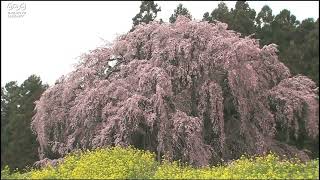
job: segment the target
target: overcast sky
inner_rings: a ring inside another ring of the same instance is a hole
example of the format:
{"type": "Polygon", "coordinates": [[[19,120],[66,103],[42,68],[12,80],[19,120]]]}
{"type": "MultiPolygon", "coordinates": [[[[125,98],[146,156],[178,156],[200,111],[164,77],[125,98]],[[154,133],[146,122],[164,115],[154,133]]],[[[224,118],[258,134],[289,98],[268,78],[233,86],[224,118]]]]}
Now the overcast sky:
{"type": "MultiPolygon", "coordinates": [[[[1,86],[10,81],[16,81],[20,84],[32,74],[39,75],[44,82],[52,85],[60,76],[73,70],[73,65],[78,61],[77,57],[91,49],[104,44],[104,40],[112,42],[117,35],[125,33],[132,27],[132,18],[139,12],[140,1],[118,2],[34,2],[25,2],[25,11],[22,2],[1,2],[1,86]],[[9,17],[8,13],[13,12],[25,12],[25,16],[18,18],[9,17]]],[[[263,5],[269,5],[273,11],[273,14],[277,14],[283,9],[288,9],[300,20],[311,17],[317,20],[319,12],[319,1],[249,1],[249,6],[259,12],[263,5]]],[[[177,5],[181,3],[189,10],[195,19],[200,20],[205,12],[210,12],[217,7],[219,1],[173,1],[167,2],[161,1],[157,1],[162,10],[159,14],[157,19],[161,18],[167,22],[177,5]]],[[[234,7],[235,1],[226,2],[229,9],[234,7]]]]}

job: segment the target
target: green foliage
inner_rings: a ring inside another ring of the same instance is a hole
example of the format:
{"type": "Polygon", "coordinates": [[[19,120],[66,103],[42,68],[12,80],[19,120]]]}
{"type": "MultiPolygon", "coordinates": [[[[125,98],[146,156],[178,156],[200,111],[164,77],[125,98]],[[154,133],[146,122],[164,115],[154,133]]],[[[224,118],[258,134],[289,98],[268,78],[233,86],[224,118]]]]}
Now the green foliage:
{"type": "Polygon", "coordinates": [[[282,53],[285,61],[283,62],[287,63],[289,68],[291,68],[294,74],[303,74],[309,77],[319,85],[319,22],[314,22],[313,18],[309,18],[302,21],[300,25],[296,28],[294,37],[293,41],[286,50],[282,53]]]}
{"type": "Polygon", "coordinates": [[[9,168],[5,167],[1,172],[1,178],[8,179],[85,179],[137,179],[135,178],[144,179],[267,179],[319,179],[319,161],[318,159],[303,163],[296,159],[288,160],[280,160],[279,157],[272,153],[264,156],[251,157],[243,156],[239,159],[227,164],[211,167],[194,168],[189,165],[181,163],[177,161],[171,163],[165,160],[160,164],[155,159],[155,154],[149,152],[136,149],[130,147],[125,149],[117,147],[105,149],[98,149],[91,151],[87,151],[69,154],[65,157],[64,162],[55,167],[49,166],[43,169],[37,170],[30,170],[29,172],[21,174],[18,171],[11,174],[9,168]]]}
{"type": "Polygon", "coordinates": [[[230,12],[227,6],[224,2],[220,2],[218,5],[218,7],[212,11],[210,15],[209,14],[208,12],[205,13],[203,17],[203,20],[207,21],[211,23],[215,21],[213,20],[217,20],[225,23],[230,24],[232,23],[232,17],[230,12]]]}
{"type": "Polygon", "coordinates": [[[174,23],[179,15],[183,15],[188,18],[191,19],[192,19],[192,17],[189,11],[180,3],[176,9],[174,11],[174,15],[173,13],[169,19],[169,22],[172,23],[174,23]]]}
{"type": "Polygon", "coordinates": [[[15,81],[7,83],[1,90],[1,168],[5,165],[15,168],[22,168],[27,165],[31,165],[38,160],[37,146],[36,137],[32,133],[30,125],[32,117],[34,114],[34,102],[39,99],[39,98],[42,93],[47,87],[46,85],[42,85],[40,78],[32,74],[28,79],[23,82],[20,87],[15,81]]]}
{"type": "Polygon", "coordinates": [[[17,169],[13,171],[12,172],[7,164],[1,171],[1,179],[30,179],[31,172],[31,168],[29,171],[30,172],[22,172],[22,173],[17,170],[17,169]]]}
{"type": "Polygon", "coordinates": [[[133,28],[130,30],[132,31],[134,30],[134,26],[135,26],[141,23],[145,23],[147,24],[151,21],[152,21],[157,17],[157,13],[161,11],[161,8],[157,6],[159,5],[153,2],[155,1],[142,1],[140,6],[140,10],[138,14],[133,18],[132,17],[133,23],[133,28]]]}
{"type": "Polygon", "coordinates": [[[209,21],[210,23],[211,19],[209,12],[205,12],[203,16],[202,22],[203,21],[209,21]]]}
{"type": "Polygon", "coordinates": [[[243,1],[237,1],[235,7],[235,9],[231,9],[230,14],[231,12],[232,20],[230,25],[230,29],[237,31],[244,35],[249,35],[254,33],[256,29],[255,30],[255,26],[254,22],[256,14],[255,10],[250,8],[247,2],[243,1]]]}
{"type": "Polygon", "coordinates": [[[263,6],[261,10],[258,14],[255,20],[258,26],[258,28],[261,28],[261,26],[270,25],[274,19],[274,16],[272,14],[272,10],[269,6],[265,5],[266,6],[263,6]]]}

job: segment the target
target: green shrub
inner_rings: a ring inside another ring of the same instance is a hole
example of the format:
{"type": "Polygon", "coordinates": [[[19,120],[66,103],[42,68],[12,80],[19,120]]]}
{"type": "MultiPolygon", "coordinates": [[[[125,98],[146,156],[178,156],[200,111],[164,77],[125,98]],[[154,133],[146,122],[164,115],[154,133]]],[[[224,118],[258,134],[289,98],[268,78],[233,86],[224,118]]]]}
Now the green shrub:
{"type": "Polygon", "coordinates": [[[29,172],[21,173],[17,170],[15,170],[12,172],[11,172],[9,167],[7,166],[5,166],[4,169],[1,170],[1,179],[30,179],[30,175],[32,171],[30,170],[29,172]]]}
{"type": "Polygon", "coordinates": [[[17,171],[10,173],[10,169],[6,166],[1,172],[1,179],[93,179],[173,179],[285,179],[319,179],[319,161],[318,159],[303,163],[296,159],[288,160],[280,160],[276,155],[271,153],[265,156],[249,157],[243,156],[239,159],[232,162],[227,165],[223,165],[211,167],[194,168],[186,164],[183,164],[178,161],[171,163],[165,160],[160,164],[155,159],[155,154],[149,152],[136,149],[131,147],[127,148],[113,147],[114,148],[99,149],[77,153],[73,153],[66,156],[63,163],[54,168],[49,166],[43,169],[32,169],[27,172],[22,174],[17,171]]]}

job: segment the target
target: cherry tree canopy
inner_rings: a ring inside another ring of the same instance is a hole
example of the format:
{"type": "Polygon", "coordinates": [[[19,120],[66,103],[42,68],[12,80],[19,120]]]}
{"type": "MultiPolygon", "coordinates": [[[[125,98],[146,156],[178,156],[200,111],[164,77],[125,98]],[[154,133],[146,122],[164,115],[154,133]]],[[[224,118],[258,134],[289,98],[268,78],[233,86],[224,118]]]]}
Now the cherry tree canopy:
{"type": "Polygon", "coordinates": [[[123,146],[133,145],[138,148],[149,150],[157,153],[159,159],[163,155],[170,160],[180,159],[196,166],[202,166],[236,158],[243,154],[261,154],[272,151],[281,155],[293,156],[298,155],[302,160],[318,154],[319,135],[318,131],[319,119],[319,106],[318,89],[313,81],[302,75],[292,77],[288,68],[277,59],[277,45],[273,44],[260,48],[258,40],[249,37],[241,38],[239,33],[227,29],[227,24],[217,22],[213,23],[192,21],[180,15],[174,24],[154,22],[138,25],[135,30],[119,37],[112,46],[98,48],[84,55],[74,71],[59,79],[56,84],[45,91],[40,100],[36,102],[36,113],[32,123],[32,127],[40,144],[39,151],[40,158],[57,159],[76,149],[88,149],[118,145],[123,146]],[[114,66],[109,65],[112,60],[116,62],[114,66]]]}

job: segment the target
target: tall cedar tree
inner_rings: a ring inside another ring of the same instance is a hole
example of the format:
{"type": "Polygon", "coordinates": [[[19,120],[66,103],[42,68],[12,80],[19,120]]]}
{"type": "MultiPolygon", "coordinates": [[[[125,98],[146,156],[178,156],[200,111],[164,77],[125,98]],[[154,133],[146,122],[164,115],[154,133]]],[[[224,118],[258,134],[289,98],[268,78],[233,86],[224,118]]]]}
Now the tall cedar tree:
{"type": "Polygon", "coordinates": [[[132,31],[134,30],[135,26],[136,26],[142,23],[148,24],[151,21],[155,20],[156,16],[157,18],[157,13],[161,11],[161,8],[157,6],[159,5],[153,2],[155,1],[142,1],[140,6],[140,10],[138,14],[133,18],[132,17],[133,22],[133,26],[131,30],[132,31]]]}
{"type": "Polygon", "coordinates": [[[174,15],[173,13],[169,19],[169,22],[172,23],[174,23],[179,15],[182,15],[190,19],[192,19],[192,15],[190,13],[187,8],[183,7],[184,6],[180,3],[174,11],[174,15]]]}
{"type": "Polygon", "coordinates": [[[255,26],[254,22],[256,14],[255,10],[250,8],[247,2],[243,1],[237,1],[235,5],[235,9],[232,8],[231,10],[231,14],[232,18],[230,26],[231,29],[241,33],[242,34],[247,36],[253,34],[255,31],[255,26]]]}
{"type": "Polygon", "coordinates": [[[232,17],[230,12],[227,6],[224,2],[220,2],[218,5],[218,7],[212,11],[210,15],[209,14],[208,12],[205,13],[203,17],[203,20],[208,21],[211,23],[215,21],[215,20],[229,24],[231,24],[232,17]]]}

